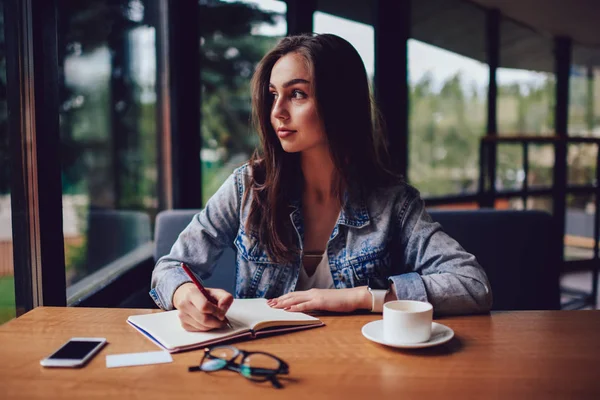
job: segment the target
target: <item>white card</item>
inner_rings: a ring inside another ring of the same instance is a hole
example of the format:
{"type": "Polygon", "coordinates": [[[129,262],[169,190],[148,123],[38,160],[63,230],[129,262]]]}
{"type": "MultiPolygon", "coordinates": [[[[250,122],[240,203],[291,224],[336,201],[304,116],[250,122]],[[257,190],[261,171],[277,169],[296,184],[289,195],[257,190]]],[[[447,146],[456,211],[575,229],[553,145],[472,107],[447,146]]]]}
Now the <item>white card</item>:
{"type": "Polygon", "coordinates": [[[165,351],[155,351],[153,352],[131,353],[107,355],[106,358],[106,367],[110,368],[143,365],[147,365],[164,363],[168,363],[173,361],[171,354],[165,351]]]}

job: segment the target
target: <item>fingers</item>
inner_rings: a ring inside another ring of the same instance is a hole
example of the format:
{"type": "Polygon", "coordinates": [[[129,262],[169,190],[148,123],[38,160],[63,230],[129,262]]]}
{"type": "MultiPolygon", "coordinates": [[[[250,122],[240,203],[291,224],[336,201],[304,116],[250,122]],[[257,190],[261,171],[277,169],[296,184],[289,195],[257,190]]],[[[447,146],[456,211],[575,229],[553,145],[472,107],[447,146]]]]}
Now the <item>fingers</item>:
{"type": "Polygon", "coordinates": [[[284,309],[287,311],[296,312],[301,312],[310,311],[318,309],[314,300],[310,300],[308,301],[292,305],[284,309]]]}
{"type": "Polygon", "coordinates": [[[225,291],[217,289],[208,289],[210,294],[221,302],[221,306],[213,304],[207,300],[195,285],[185,284],[176,289],[173,299],[174,306],[179,310],[179,317],[182,327],[189,331],[205,331],[213,329],[220,328],[224,326],[225,313],[233,301],[233,297],[225,291]]]}
{"type": "Polygon", "coordinates": [[[267,304],[274,308],[285,309],[291,311],[295,311],[299,308],[298,305],[309,302],[315,299],[316,295],[316,291],[312,290],[305,291],[291,292],[277,298],[268,300],[267,304]],[[292,306],[295,309],[291,309],[292,306]]]}
{"type": "Polygon", "coordinates": [[[268,300],[267,303],[270,307],[299,312],[321,310],[321,311],[348,312],[357,309],[356,295],[357,291],[354,289],[312,289],[305,291],[291,292],[274,299],[268,300]]]}
{"type": "Polygon", "coordinates": [[[223,314],[221,310],[215,305],[210,302],[198,291],[189,297],[189,302],[184,309],[188,308],[191,313],[196,314],[202,313],[203,314],[209,314],[213,315],[218,318],[223,314]],[[194,309],[199,312],[194,313],[194,309]]]}
{"type": "Polygon", "coordinates": [[[222,311],[223,315],[227,312],[233,301],[233,295],[228,292],[224,290],[220,289],[207,289],[212,296],[217,300],[217,307],[222,311]]]}

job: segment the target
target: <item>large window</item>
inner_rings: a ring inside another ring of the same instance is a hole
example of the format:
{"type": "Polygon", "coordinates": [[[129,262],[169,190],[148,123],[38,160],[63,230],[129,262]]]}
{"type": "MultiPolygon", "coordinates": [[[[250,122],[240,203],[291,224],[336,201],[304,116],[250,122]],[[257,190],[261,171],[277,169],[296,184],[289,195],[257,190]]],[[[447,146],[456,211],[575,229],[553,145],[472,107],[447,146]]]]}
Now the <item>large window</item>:
{"type": "Polygon", "coordinates": [[[281,37],[285,36],[287,28],[285,20],[286,6],[284,2],[271,0],[249,1],[207,1],[200,4],[201,54],[201,83],[202,87],[201,122],[202,147],[201,152],[203,205],[209,199],[234,169],[247,161],[258,143],[258,138],[252,129],[250,121],[251,109],[250,80],[256,65],[261,58],[281,37]]]}
{"type": "Polygon", "coordinates": [[[4,2],[0,0],[0,324],[15,317],[14,273],[13,264],[13,250],[12,235],[10,183],[11,177],[9,142],[9,136],[7,128],[6,70],[5,34],[4,23],[4,2]]]}
{"type": "Polygon", "coordinates": [[[148,22],[149,6],[156,2],[137,0],[93,0],[84,2],[73,0],[60,0],[58,19],[59,43],[58,52],[60,75],[60,120],[64,231],[67,290],[68,298],[80,289],[82,280],[92,281],[101,278],[103,268],[123,268],[123,257],[151,240],[151,218],[157,210],[157,184],[155,88],[155,30],[148,22]]]}
{"type": "Polygon", "coordinates": [[[479,141],[484,133],[487,115],[487,92],[489,69],[486,64],[416,40],[410,39],[408,45],[410,93],[409,158],[409,181],[419,189],[424,196],[438,196],[476,193],[479,174],[479,141]]]}

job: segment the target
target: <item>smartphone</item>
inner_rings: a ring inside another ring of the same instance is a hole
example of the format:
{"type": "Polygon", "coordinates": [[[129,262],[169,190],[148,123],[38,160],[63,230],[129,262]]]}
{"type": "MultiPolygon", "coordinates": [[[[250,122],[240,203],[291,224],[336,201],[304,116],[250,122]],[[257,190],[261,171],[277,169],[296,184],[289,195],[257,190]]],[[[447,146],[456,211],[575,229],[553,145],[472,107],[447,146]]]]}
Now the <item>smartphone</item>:
{"type": "Polygon", "coordinates": [[[73,368],[80,367],[86,364],[107,342],[106,338],[73,337],[51,355],[41,360],[40,364],[45,367],[69,367],[73,368]]]}

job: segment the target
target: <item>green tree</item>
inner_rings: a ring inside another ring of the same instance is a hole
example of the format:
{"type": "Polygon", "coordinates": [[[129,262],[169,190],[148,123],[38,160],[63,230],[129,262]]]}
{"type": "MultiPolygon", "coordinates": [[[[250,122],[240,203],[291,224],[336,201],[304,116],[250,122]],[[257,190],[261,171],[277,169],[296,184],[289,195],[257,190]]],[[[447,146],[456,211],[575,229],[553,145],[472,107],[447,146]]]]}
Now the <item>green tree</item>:
{"type": "Polygon", "coordinates": [[[262,10],[253,5],[241,3],[226,3],[215,0],[201,2],[200,10],[201,44],[200,50],[201,60],[202,103],[201,108],[202,115],[201,126],[203,148],[211,151],[220,158],[216,161],[203,160],[203,199],[205,203],[235,166],[246,160],[258,144],[258,138],[251,127],[251,108],[250,79],[257,63],[279,38],[259,35],[254,32],[261,24],[275,24],[280,15],[262,10]]]}

